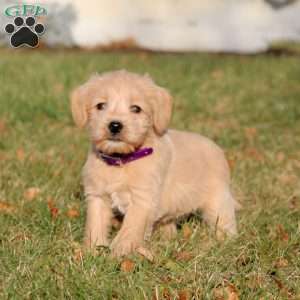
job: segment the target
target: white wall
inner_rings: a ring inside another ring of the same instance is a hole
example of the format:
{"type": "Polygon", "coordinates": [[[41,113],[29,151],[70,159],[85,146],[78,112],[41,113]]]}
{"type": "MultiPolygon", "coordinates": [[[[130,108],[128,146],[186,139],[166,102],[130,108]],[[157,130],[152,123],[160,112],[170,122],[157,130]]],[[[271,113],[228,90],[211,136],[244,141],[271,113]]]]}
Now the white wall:
{"type": "MultiPolygon", "coordinates": [[[[168,51],[217,51],[244,52],[248,53],[261,51],[267,49],[271,42],[279,40],[300,40],[300,5],[298,1],[277,10],[263,0],[84,0],[61,0],[56,2],[58,6],[63,7],[67,4],[75,11],[76,19],[71,27],[67,20],[59,20],[55,22],[64,22],[64,26],[60,26],[61,30],[70,30],[73,44],[85,47],[91,47],[108,44],[131,38],[137,45],[148,49],[168,51]]],[[[50,7],[54,0],[34,0],[30,3],[42,3],[49,6],[48,13],[49,17],[57,12],[50,7]]],[[[50,43],[56,44],[55,35],[51,34],[53,39],[49,38],[50,43]]],[[[52,22],[48,26],[50,38],[52,22]]],[[[54,21],[56,16],[52,16],[54,21]]],[[[276,0],[280,2],[285,0],[276,0]]]]}

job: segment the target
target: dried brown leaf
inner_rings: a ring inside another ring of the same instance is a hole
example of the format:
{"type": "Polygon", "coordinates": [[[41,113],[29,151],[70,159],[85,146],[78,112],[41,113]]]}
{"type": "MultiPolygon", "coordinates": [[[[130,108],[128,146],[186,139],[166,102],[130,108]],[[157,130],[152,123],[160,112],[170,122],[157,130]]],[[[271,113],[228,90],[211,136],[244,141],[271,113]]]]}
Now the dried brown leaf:
{"type": "Polygon", "coordinates": [[[278,176],[278,180],[283,184],[287,184],[288,185],[293,184],[297,182],[298,178],[296,175],[289,172],[284,172],[286,173],[283,173],[278,176]]]}
{"type": "Polygon", "coordinates": [[[262,288],[264,280],[263,276],[256,274],[252,274],[249,278],[248,284],[247,284],[250,289],[255,289],[253,290],[260,288],[262,288]]]}
{"type": "Polygon", "coordinates": [[[192,230],[189,225],[190,224],[184,224],[182,228],[183,236],[186,240],[187,239],[191,237],[190,236],[192,235],[192,230]]]}
{"type": "Polygon", "coordinates": [[[278,258],[275,263],[275,267],[278,268],[284,268],[288,266],[289,264],[288,260],[284,258],[278,258]]]}
{"type": "Polygon", "coordinates": [[[283,162],[285,160],[286,156],[283,152],[278,152],[276,155],[276,160],[279,162],[283,162]]]}
{"type": "Polygon", "coordinates": [[[287,287],[286,286],[277,276],[271,276],[271,277],[274,281],[280,291],[287,296],[288,299],[292,299],[293,297],[293,292],[287,287]]]}
{"type": "Polygon", "coordinates": [[[190,261],[193,257],[193,254],[191,252],[187,251],[181,251],[176,253],[174,254],[176,255],[174,255],[176,259],[176,260],[186,262],[186,261],[190,261]]]}
{"type": "Polygon", "coordinates": [[[35,187],[31,187],[29,188],[25,191],[23,195],[25,199],[30,201],[34,199],[40,194],[41,190],[39,188],[35,187]]]}
{"type": "Polygon", "coordinates": [[[214,298],[216,300],[238,300],[239,298],[238,291],[237,289],[232,283],[226,282],[226,286],[221,286],[221,285],[215,288],[213,292],[214,298]]]}
{"type": "Polygon", "coordinates": [[[17,157],[18,160],[22,162],[24,161],[25,157],[25,153],[23,148],[19,148],[16,153],[17,157]]]}
{"type": "Polygon", "coordinates": [[[214,288],[213,293],[213,299],[216,300],[225,300],[225,296],[224,289],[222,286],[218,286],[214,288]]]}
{"type": "Polygon", "coordinates": [[[70,218],[76,218],[80,216],[80,212],[77,210],[79,209],[73,208],[69,209],[67,212],[67,216],[70,218]]]}
{"type": "Polygon", "coordinates": [[[264,154],[262,153],[257,149],[253,147],[252,147],[245,149],[245,154],[247,157],[257,161],[262,162],[265,160],[264,154]]]}
{"type": "Polygon", "coordinates": [[[83,252],[81,248],[78,248],[74,249],[73,253],[73,257],[74,261],[78,262],[82,262],[83,258],[83,252]]]}
{"type": "Polygon", "coordinates": [[[228,159],[228,163],[231,171],[233,170],[236,164],[236,159],[235,159],[231,158],[233,159],[228,159]]]}
{"type": "Polygon", "coordinates": [[[178,299],[181,300],[187,300],[191,299],[191,293],[187,290],[182,290],[178,292],[178,299]]]}
{"type": "Polygon", "coordinates": [[[257,128],[253,127],[246,127],[244,130],[245,135],[248,141],[252,142],[257,135],[258,133],[257,128]]]}
{"type": "Polygon", "coordinates": [[[163,299],[166,300],[171,300],[172,299],[171,294],[169,290],[170,289],[164,288],[162,294],[163,299]]]}
{"type": "Polygon", "coordinates": [[[299,198],[297,196],[293,196],[289,202],[289,208],[292,210],[294,210],[298,208],[299,204],[299,198]]]}
{"type": "Polygon", "coordinates": [[[49,197],[47,203],[50,214],[53,219],[55,219],[58,215],[59,213],[59,209],[55,206],[54,201],[51,197],[49,197]]]}
{"type": "Polygon", "coordinates": [[[6,122],[2,119],[0,119],[0,133],[4,133],[7,129],[7,127],[6,122]]]}
{"type": "Polygon", "coordinates": [[[233,284],[229,284],[226,288],[227,296],[227,300],[238,300],[239,298],[238,291],[236,287],[233,284]]]}
{"type": "Polygon", "coordinates": [[[5,201],[0,201],[0,213],[8,213],[6,214],[14,213],[16,211],[16,207],[13,205],[5,201]]]}
{"type": "Polygon", "coordinates": [[[125,260],[121,262],[121,266],[120,267],[121,271],[129,273],[129,272],[133,272],[134,268],[135,268],[135,264],[132,260],[128,259],[125,259],[125,260]]]}
{"type": "Polygon", "coordinates": [[[277,237],[278,236],[280,240],[287,242],[289,239],[289,235],[287,231],[285,229],[282,224],[278,224],[276,229],[277,233],[277,237]]]}

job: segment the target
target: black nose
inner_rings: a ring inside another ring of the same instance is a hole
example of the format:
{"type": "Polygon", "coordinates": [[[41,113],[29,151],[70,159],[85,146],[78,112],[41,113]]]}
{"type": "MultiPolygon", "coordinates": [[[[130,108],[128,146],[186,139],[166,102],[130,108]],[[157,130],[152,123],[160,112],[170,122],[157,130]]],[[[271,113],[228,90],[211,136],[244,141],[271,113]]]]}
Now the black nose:
{"type": "Polygon", "coordinates": [[[120,133],[120,131],[121,131],[123,127],[122,123],[121,123],[117,121],[113,121],[109,123],[108,127],[110,131],[113,135],[120,133]]]}

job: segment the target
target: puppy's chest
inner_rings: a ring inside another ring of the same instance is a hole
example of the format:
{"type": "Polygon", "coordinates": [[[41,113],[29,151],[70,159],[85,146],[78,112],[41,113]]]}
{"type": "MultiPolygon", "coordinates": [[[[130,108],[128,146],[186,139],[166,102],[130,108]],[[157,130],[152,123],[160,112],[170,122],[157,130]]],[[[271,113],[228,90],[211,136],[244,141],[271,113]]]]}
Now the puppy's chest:
{"type": "Polygon", "coordinates": [[[118,183],[114,182],[116,183],[107,185],[106,190],[106,194],[108,195],[111,205],[112,209],[120,211],[123,214],[125,214],[129,205],[131,202],[131,194],[127,186],[120,182],[118,183]]]}
{"type": "Polygon", "coordinates": [[[113,210],[117,210],[123,214],[125,214],[130,203],[131,198],[130,193],[126,191],[121,191],[123,192],[114,192],[110,195],[111,201],[111,206],[113,210]]]}

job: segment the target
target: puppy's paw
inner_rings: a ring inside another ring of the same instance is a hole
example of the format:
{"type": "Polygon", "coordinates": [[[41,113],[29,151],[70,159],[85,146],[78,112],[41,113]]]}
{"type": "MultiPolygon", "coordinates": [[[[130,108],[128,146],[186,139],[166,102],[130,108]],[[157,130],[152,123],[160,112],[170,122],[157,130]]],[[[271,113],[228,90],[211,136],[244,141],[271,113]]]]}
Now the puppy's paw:
{"type": "Polygon", "coordinates": [[[136,237],[130,235],[122,234],[122,232],[119,232],[119,233],[112,242],[110,246],[113,256],[119,257],[127,255],[133,252],[143,244],[143,240],[139,239],[136,237]]]}
{"type": "Polygon", "coordinates": [[[94,240],[89,237],[85,237],[84,242],[84,248],[85,252],[95,255],[99,254],[99,249],[107,249],[109,246],[109,241],[106,239],[105,238],[99,239],[94,240]]]}

